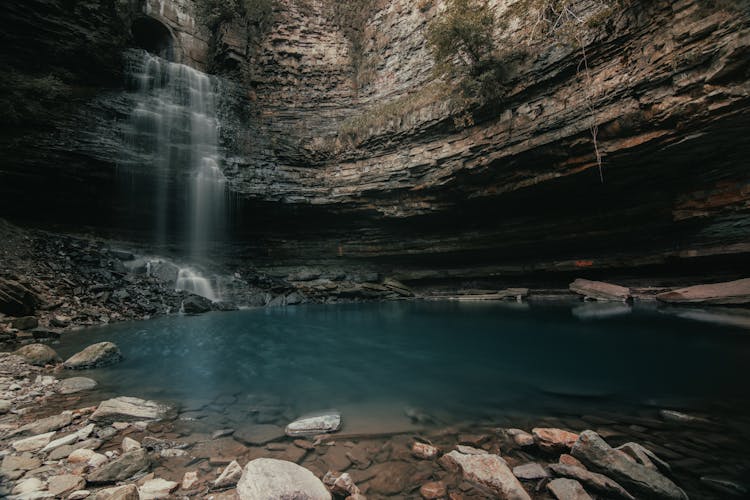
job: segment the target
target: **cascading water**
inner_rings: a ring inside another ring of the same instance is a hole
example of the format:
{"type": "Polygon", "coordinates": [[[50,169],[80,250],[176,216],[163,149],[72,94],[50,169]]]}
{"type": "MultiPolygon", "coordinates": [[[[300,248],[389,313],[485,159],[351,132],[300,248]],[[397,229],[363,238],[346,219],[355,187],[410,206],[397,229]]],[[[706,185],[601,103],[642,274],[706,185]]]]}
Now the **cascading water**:
{"type": "MultiPolygon", "coordinates": [[[[168,61],[144,51],[131,51],[126,55],[129,62],[127,73],[134,86],[136,105],[131,114],[128,135],[143,164],[153,169],[151,173],[155,184],[155,235],[157,245],[164,245],[170,235],[180,234],[186,236],[189,258],[194,262],[207,260],[212,247],[224,237],[226,198],[226,180],[219,166],[220,161],[218,138],[219,123],[216,114],[216,95],[211,77],[189,66],[168,61]],[[187,195],[185,205],[178,209],[169,209],[181,198],[187,195]]],[[[219,299],[209,281],[193,268],[182,268],[176,283],[176,289],[186,290],[214,300],[219,299]]]]}

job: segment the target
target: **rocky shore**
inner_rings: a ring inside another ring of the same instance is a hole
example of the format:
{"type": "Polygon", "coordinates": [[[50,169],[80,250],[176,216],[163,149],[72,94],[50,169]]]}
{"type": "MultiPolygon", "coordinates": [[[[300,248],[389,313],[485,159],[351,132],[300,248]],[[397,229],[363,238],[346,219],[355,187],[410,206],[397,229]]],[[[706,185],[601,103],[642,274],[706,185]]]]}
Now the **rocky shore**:
{"type": "Polygon", "coordinates": [[[137,499],[182,498],[236,499],[289,498],[322,499],[338,498],[513,499],[661,498],[666,499],[743,497],[749,492],[735,477],[748,467],[747,457],[737,453],[737,442],[747,442],[748,437],[735,427],[729,437],[727,428],[711,418],[663,409],[648,416],[592,416],[468,422],[452,426],[427,425],[406,434],[347,434],[344,415],[329,412],[305,418],[269,412],[270,404],[242,394],[220,395],[212,402],[191,407],[122,396],[97,402],[94,382],[84,377],[61,378],[59,359],[39,367],[20,355],[0,353],[0,495],[18,499],[137,499]],[[244,407],[246,422],[229,429],[225,420],[209,418],[236,406],[244,407]]]}

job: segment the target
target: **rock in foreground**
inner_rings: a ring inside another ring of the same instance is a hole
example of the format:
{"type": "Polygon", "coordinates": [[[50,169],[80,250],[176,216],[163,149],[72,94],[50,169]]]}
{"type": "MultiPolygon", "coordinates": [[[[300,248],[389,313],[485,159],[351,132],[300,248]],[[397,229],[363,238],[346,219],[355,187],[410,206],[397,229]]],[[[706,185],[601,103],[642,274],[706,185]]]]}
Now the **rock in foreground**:
{"type": "Polygon", "coordinates": [[[630,289],[625,287],[604,282],[585,280],[587,279],[577,279],[569,285],[569,289],[573,292],[588,298],[600,301],[627,301],[631,295],[630,289]]]}
{"type": "Polygon", "coordinates": [[[670,480],[658,472],[630,460],[621,452],[612,448],[596,433],[592,431],[584,431],[573,447],[571,454],[583,462],[586,466],[598,471],[613,479],[633,493],[646,498],[657,498],[669,500],[687,500],[687,495],[670,480]]]}
{"type": "Polygon", "coordinates": [[[101,342],[87,347],[82,351],[74,355],[64,362],[64,368],[73,370],[86,369],[108,366],[122,361],[122,355],[119,349],[114,343],[108,342],[101,342]]]}
{"type": "Polygon", "coordinates": [[[725,305],[750,304],[750,278],[739,280],[712,284],[698,285],[663,293],[656,296],[659,301],[670,303],[703,304],[712,305],[725,305]]]}
{"type": "Polygon", "coordinates": [[[444,456],[445,460],[458,466],[461,470],[466,480],[478,483],[488,488],[497,494],[502,500],[530,500],[530,496],[523,488],[506,463],[500,456],[491,454],[467,455],[454,450],[444,456]]]}
{"type": "Polygon", "coordinates": [[[92,415],[91,419],[95,421],[101,421],[110,422],[119,421],[158,420],[164,418],[170,407],[155,402],[131,397],[119,397],[112,399],[103,401],[92,415]]]}
{"type": "Polygon", "coordinates": [[[280,499],[285,498],[299,500],[330,500],[331,496],[323,483],[308,470],[291,462],[273,459],[261,458],[249,462],[245,468],[236,489],[240,500],[257,500],[280,499]]]}

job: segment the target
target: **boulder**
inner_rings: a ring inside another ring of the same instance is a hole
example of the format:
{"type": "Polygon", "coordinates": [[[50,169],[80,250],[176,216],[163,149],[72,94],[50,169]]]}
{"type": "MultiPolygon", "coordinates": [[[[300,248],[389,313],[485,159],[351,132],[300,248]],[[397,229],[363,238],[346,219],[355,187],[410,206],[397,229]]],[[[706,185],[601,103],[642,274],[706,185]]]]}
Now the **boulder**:
{"type": "Polygon", "coordinates": [[[93,500],[139,500],[139,493],[137,487],[133,484],[104,489],[97,492],[90,498],[93,500]]]}
{"type": "Polygon", "coordinates": [[[582,486],[578,481],[571,479],[556,479],[547,484],[547,488],[557,500],[591,500],[591,498],[586,492],[582,486]]]}
{"type": "Polygon", "coordinates": [[[154,277],[163,282],[169,284],[172,288],[175,285],[179,275],[180,268],[174,264],[167,261],[158,260],[149,262],[147,266],[149,275],[154,277]]]}
{"type": "Polygon", "coordinates": [[[91,416],[92,420],[100,422],[111,422],[120,421],[124,422],[158,420],[164,418],[170,407],[156,402],[130,397],[119,397],[112,399],[103,401],[91,416]]]}
{"type": "Polygon", "coordinates": [[[577,279],[568,286],[571,291],[587,298],[602,301],[626,301],[632,296],[629,288],[604,282],[594,281],[583,279],[577,279]]]}
{"type": "Polygon", "coordinates": [[[18,317],[32,315],[36,310],[40,303],[39,299],[35,293],[17,281],[0,278],[0,313],[18,317]]]}
{"type": "Polygon", "coordinates": [[[341,417],[339,413],[335,412],[327,412],[321,414],[305,416],[287,425],[285,432],[288,436],[293,437],[337,432],[341,427],[341,417]]]}
{"type": "Polygon", "coordinates": [[[569,452],[579,436],[571,432],[554,428],[533,428],[532,433],[535,442],[539,448],[547,452],[554,453],[560,453],[569,452]]]}
{"type": "Polygon", "coordinates": [[[178,487],[178,483],[159,478],[147,480],[138,488],[139,500],[153,500],[169,498],[172,491],[173,491],[178,487]]]}
{"type": "Polygon", "coordinates": [[[219,477],[214,482],[214,488],[219,489],[234,487],[238,482],[242,476],[243,470],[237,461],[232,461],[223,471],[219,477]]]}
{"type": "Polygon", "coordinates": [[[39,323],[37,318],[33,316],[25,316],[14,319],[11,323],[11,327],[20,330],[29,330],[33,329],[37,327],[39,323]]]}
{"type": "Polygon", "coordinates": [[[260,458],[247,463],[236,489],[240,500],[261,500],[287,498],[293,498],[297,500],[330,500],[331,496],[323,483],[308,470],[291,462],[265,458],[260,458]]]}
{"type": "Polygon", "coordinates": [[[123,357],[118,347],[114,343],[108,342],[101,342],[87,347],[82,351],[74,355],[64,362],[64,368],[73,370],[94,368],[112,365],[121,361],[123,357]]]}
{"type": "Polygon", "coordinates": [[[447,461],[456,465],[462,472],[464,479],[477,483],[490,489],[502,499],[507,500],[531,500],[529,496],[503,459],[497,455],[490,454],[466,455],[454,450],[442,457],[447,461]]]}
{"type": "Polygon", "coordinates": [[[212,310],[212,302],[208,299],[204,297],[196,295],[191,295],[182,301],[182,309],[185,314],[200,314],[208,312],[212,310]]]}
{"type": "Polygon", "coordinates": [[[724,305],[750,304],[750,278],[747,278],[734,281],[693,286],[659,294],[656,297],[659,301],[668,303],[687,304],[724,305]]]}
{"type": "Polygon", "coordinates": [[[15,354],[24,358],[30,364],[38,366],[43,366],[49,364],[55,364],[62,361],[60,357],[55,350],[44,344],[31,344],[22,347],[15,351],[15,354]]]}
{"type": "Polygon", "coordinates": [[[87,477],[88,482],[97,484],[106,483],[111,483],[126,480],[139,473],[149,468],[151,463],[147,452],[143,449],[138,449],[126,453],[111,462],[107,463],[90,473],[87,477]]]}
{"type": "Polygon", "coordinates": [[[610,447],[599,435],[592,431],[584,431],[572,448],[571,455],[583,462],[586,466],[603,474],[613,479],[633,493],[649,498],[657,498],[671,500],[680,500],[687,499],[687,495],[670,480],[658,472],[628,459],[624,453],[610,447]]]}
{"type": "Polygon", "coordinates": [[[601,474],[596,473],[579,466],[560,463],[561,464],[550,464],[549,468],[555,475],[577,480],[591,490],[598,492],[608,497],[619,498],[627,500],[634,500],[634,497],[619,484],[615,481],[601,474]]]}
{"type": "Polygon", "coordinates": [[[92,389],[97,386],[97,382],[92,379],[84,377],[73,377],[71,378],[61,380],[58,386],[58,392],[61,394],[71,394],[92,389]]]}

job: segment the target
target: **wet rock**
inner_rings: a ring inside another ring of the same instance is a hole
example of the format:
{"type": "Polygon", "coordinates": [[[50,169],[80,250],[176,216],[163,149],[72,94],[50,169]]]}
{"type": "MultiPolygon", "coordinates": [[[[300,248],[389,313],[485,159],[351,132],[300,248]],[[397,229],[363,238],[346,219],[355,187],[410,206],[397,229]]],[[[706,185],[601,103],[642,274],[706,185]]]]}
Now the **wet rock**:
{"type": "Polygon", "coordinates": [[[66,497],[74,491],[83,489],[85,486],[85,480],[79,476],[68,474],[62,474],[64,475],[53,476],[48,480],[47,489],[50,493],[56,497],[66,497]]]}
{"type": "Polygon", "coordinates": [[[513,474],[519,479],[528,480],[534,480],[549,477],[549,474],[540,464],[532,462],[527,464],[517,466],[512,469],[513,474]]]}
{"type": "Polygon", "coordinates": [[[547,484],[547,488],[557,500],[591,500],[591,498],[586,492],[583,487],[578,481],[571,479],[556,479],[547,484]]]}
{"type": "Polygon", "coordinates": [[[146,451],[142,449],[138,449],[124,454],[111,462],[104,464],[96,470],[90,473],[87,477],[88,482],[97,484],[114,482],[126,480],[139,473],[149,468],[151,462],[146,451]]]}
{"type": "Polygon", "coordinates": [[[750,492],[746,486],[734,481],[717,477],[705,476],[700,477],[701,482],[716,491],[736,497],[747,498],[750,492]]]}
{"type": "Polygon", "coordinates": [[[315,450],[315,445],[309,441],[301,439],[293,440],[293,444],[299,448],[309,451],[315,450]]]}
{"type": "Polygon", "coordinates": [[[161,281],[168,284],[172,287],[175,285],[179,275],[180,268],[174,264],[167,261],[158,260],[149,262],[149,274],[161,281]]]}
{"type": "Polygon", "coordinates": [[[31,452],[40,450],[50,442],[55,433],[55,431],[22,439],[12,442],[11,445],[16,451],[21,452],[31,451],[31,452]]]}
{"type": "Polygon", "coordinates": [[[14,319],[11,323],[11,327],[20,330],[30,330],[35,328],[38,326],[39,322],[37,318],[33,316],[25,316],[18,318],[14,319]]]}
{"type": "Polygon", "coordinates": [[[147,480],[138,488],[139,500],[154,500],[168,498],[170,497],[170,493],[178,487],[178,483],[159,478],[147,480]]]}
{"type": "Polygon", "coordinates": [[[276,441],[285,437],[284,429],[278,426],[267,424],[259,424],[257,425],[250,425],[244,426],[235,430],[233,437],[237,440],[245,444],[259,446],[264,445],[270,442],[276,441]]]}
{"type": "Polygon", "coordinates": [[[93,495],[92,500],[139,500],[139,493],[137,487],[132,484],[100,490],[93,495]]]}
{"type": "Polygon", "coordinates": [[[551,453],[556,453],[569,452],[571,448],[578,438],[578,434],[555,428],[533,428],[532,432],[535,442],[542,450],[551,453]]]}
{"type": "Polygon", "coordinates": [[[16,281],[0,278],[0,313],[6,314],[12,316],[27,316],[33,314],[40,303],[38,296],[33,291],[16,281]]]}
{"type": "Polygon", "coordinates": [[[211,311],[212,307],[212,302],[208,299],[204,297],[196,295],[191,295],[182,301],[182,309],[185,314],[202,314],[211,311]]]}
{"type": "Polygon", "coordinates": [[[626,301],[632,296],[629,288],[603,282],[586,280],[587,279],[577,279],[569,285],[570,291],[591,299],[602,301],[626,301]]]}
{"type": "Polygon", "coordinates": [[[70,318],[66,316],[57,315],[50,319],[50,325],[57,328],[65,328],[69,326],[70,322],[70,318]]]}
{"type": "Polygon", "coordinates": [[[321,481],[308,470],[293,463],[274,459],[261,458],[249,462],[243,472],[237,487],[237,493],[241,500],[266,500],[270,498],[294,498],[298,500],[331,500],[331,495],[321,481]]]}
{"type": "Polygon", "coordinates": [[[634,497],[619,484],[615,481],[601,474],[589,471],[587,469],[573,465],[559,464],[550,464],[549,468],[555,475],[577,480],[585,485],[589,489],[611,497],[619,498],[627,500],[634,500],[634,497]]]}
{"type": "Polygon", "coordinates": [[[103,422],[126,421],[146,421],[163,419],[168,411],[169,407],[156,402],[130,397],[119,397],[102,402],[97,409],[91,416],[92,421],[103,422]]]}
{"type": "Polygon", "coordinates": [[[337,432],[341,427],[341,416],[337,413],[324,413],[324,414],[305,416],[291,423],[287,426],[285,431],[288,436],[293,437],[337,432]]]}
{"type": "Polygon", "coordinates": [[[101,342],[87,347],[64,362],[64,368],[73,370],[86,369],[108,366],[122,361],[122,355],[119,349],[114,343],[108,342],[101,342]]]}
{"type": "Polygon", "coordinates": [[[667,303],[721,305],[750,304],[750,278],[735,281],[693,286],[663,293],[656,296],[657,300],[667,303]]]}
{"type": "Polygon", "coordinates": [[[219,477],[214,482],[214,488],[219,489],[234,487],[238,482],[242,476],[243,470],[237,461],[232,461],[223,471],[219,477]]]}
{"type": "Polygon", "coordinates": [[[517,446],[523,447],[530,446],[534,444],[534,439],[533,435],[520,429],[509,428],[511,429],[504,429],[504,434],[510,438],[517,446]]]}
{"type": "Polygon", "coordinates": [[[374,475],[368,484],[368,494],[376,494],[389,496],[402,494],[405,491],[410,490],[418,485],[419,478],[416,477],[416,469],[412,464],[401,461],[391,461],[372,466],[367,472],[374,475]]]}
{"type": "Polygon", "coordinates": [[[422,498],[426,500],[433,500],[442,498],[447,495],[447,488],[444,482],[440,481],[425,483],[420,489],[419,492],[422,498]]]}
{"type": "Polygon", "coordinates": [[[464,479],[477,483],[490,489],[503,499],[512,500],[531,500],[529,496],[503,459],[496,455],[487,454],[481,455],[468,455],[453,451],[443,457],[458,466],[462,472],[464,479]]]}
{"type": "Polygon", "coordinates": [[[702,426],[711,425],[710,420],[700,417],[672,410],[661,409],[658,414],[666,421],[685,425],[702,426]]]}
{"type": "Polygon", "coordinates": [[[342,497],[347,497],[351,495],[355,495],[360,493],[359,487],[357,487],[349,473],[336,474],[330,471],[323,477],[323,483],[330,488],[331,491],[334,495],[342,497]]]}
{"type": "Polygon", "coordinates": [[[599,435],[592,431],[584,431],[576,442],[572,449],[571,455],[580,460],[588,467],[607,475],[634,493],[649,497],[678,500],[682,500],[687,498],[684,492],[669,479],[657,472],[627,459],[622,453],[610,447],[599,435]]]}
{"type": "Polygon", "coordinates": [[[351,467],[351,461],[348,456],[348,450],[342,446],[330,446],[326,452],[323,458],[324,461],[331,470],[341,472],[351,467]]]}
{"type": "Polygon", "coordinates": [[[71,394],[93,389],[97,386],[97,382],[92,379],[84,377],[73,377],[71,378],[61,380],[58,387],[58,392],[61,394],[71,394]]]}
{"type": "Polygon", "coordinates": [[[198,482],[198,473],[194,471],[189,471],[184,474],[181,484],[181,489],[186,490],[191,490],[198,482]]]}
{"type": "Polygon", "coordinates": [[[15,353],[15,354],[24,358],[28,362],[33,365],[40,366],[59,363],[61,359],[57,352],[48,346],[43,344],[32,344],[21,347],[15,353]]]}
{"type": "Polygon", "coordinates": [[[630,442],[617,447],[616,449],[625,453],[638,463],[653,470],[659,470],[664,473],[667,474],[671,473],[671,468],[668,463],[662,460],[652,452],[638,443],[630,442]]]}
{"type": "Polygon", "coordinates": [[[411,453],[416,457],[425,460],[429,460],[433,459],[438,456],[439,451],[437,447],[425,443],[419,442],[414,442],[411,448],[411,453]]]}

